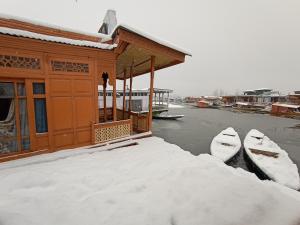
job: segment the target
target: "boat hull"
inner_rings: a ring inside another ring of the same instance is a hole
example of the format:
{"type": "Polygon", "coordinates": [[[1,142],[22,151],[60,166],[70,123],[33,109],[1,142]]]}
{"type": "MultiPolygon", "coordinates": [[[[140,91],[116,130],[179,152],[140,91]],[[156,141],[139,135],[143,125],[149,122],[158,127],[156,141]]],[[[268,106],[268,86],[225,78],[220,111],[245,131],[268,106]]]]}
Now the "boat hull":
{"type": "Polygon", "coordinates": [[[220,159],[224,162],[227,163],[230,161],[237,155],[241,148],[241,141],[238,135],[238,133],[232,128],[230,127],[222,131],[212,140],[210,148],[211,152],[212,155],[220,159]]]}
{"type": "Polygon", "coordinates": [[[262,133],[258,131],[253,129],[246,136],[244,141],[245,157],[247,165],[252,172],[256,172],[259,178],[272,180],[280,184],[296,190],[300,189],[300,180],[297,166],[294,164],[288,156],[287,152],[282,149],[274,142],[262,133]]]}

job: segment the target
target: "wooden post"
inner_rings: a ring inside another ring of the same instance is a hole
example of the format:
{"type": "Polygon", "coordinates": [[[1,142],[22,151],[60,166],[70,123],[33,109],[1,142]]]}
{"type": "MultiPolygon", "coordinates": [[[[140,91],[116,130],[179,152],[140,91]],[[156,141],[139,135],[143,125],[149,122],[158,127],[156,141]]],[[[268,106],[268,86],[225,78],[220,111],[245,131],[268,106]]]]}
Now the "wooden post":
{"type": "Polygon", "coordinates": [[[152,112],[153,100],[153,96],[154,80],[155,63],[155,56],[151,56],[151,65],[150,82],[150,86],[149,103],[149,107],[148,124],[148,130],[150,131],[152,128],[152,112]]]}
{"type": "Polygon", "coordinates": [[[130,71],[130,85],[129,100],[129,110],[127,111],[131,112],[132,108],[132,88],[133,74],[133,66],[131,66],[130,71]]]}
{"type": "Polygon", "coordinates": [[[106,87],[107,86],[103,85],[103,96],[104,110],[104,122],[108,121],[107,120],[107,115],[106,100],[106,87]]]}
{"type": "Polygon", "coordinates": [[[125,111],[126,107],[125,102],[126,104],[125,100],[126,102],[126,70],[125,68],[124,73],[123,80],[124,78],[123,83],[123,119],[125,119],[125,111]]]}
{"type": "Polygon", "coordinates": [[[115,77],[113,84],[113,121],[117,121],[117,107],[116,94],[117,96],[116,89],[116,79],[115,77]]]}

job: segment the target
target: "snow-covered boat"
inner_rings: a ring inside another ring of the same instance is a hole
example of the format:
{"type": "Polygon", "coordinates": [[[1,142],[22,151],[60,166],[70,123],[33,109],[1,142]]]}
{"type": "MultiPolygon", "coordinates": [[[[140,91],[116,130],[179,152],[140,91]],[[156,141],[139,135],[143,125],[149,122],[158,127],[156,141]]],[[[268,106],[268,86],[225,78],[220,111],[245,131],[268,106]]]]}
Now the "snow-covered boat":
{"type": "Polygon", "coordinates": [[[257,130],[251,129],[245,138],[244,143],[244,147],[247,155],[252,163],[265,175],[270,179],[278,183],[286,186],[293,189],[298,190],[300,189],[300,182],[298,170],[297,166],[291,160],[288,155],[286,151],[282,149],[274,142],[262,133],[257,130]]]}
{"type": "Polygon", "coordinates": [[[238,134],[233,128],[229,127],[221,132],[212,140],[210,148],[211,150],[211,154],[225,162],[226,162],[233,158],[239,151],[241,147],[241,141],[238,134]]]}
{"type": "Polygon", "coordinates": [[[174,120],[179,119],[184,117],[184,115],[175,115],[163,114],[159,114],[157,115],[153,115],[153,119],[169,120],[174,120]]]}

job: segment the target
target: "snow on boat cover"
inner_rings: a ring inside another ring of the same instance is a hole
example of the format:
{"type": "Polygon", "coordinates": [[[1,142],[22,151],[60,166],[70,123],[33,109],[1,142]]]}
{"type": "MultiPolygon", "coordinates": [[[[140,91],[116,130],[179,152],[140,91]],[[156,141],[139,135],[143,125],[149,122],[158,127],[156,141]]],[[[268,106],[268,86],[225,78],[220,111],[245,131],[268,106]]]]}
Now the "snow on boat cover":
{"type": "Polygon", "coordinates": [[[244,144],[245,150],[250,159],[254,162],[256,166],[260,168],[269,178],[278,183],[286,186],[296,190],[300,190],[300,183],[298,169],[296,165],[291,160],[288,155],[286,151],[282,149],[275,143],[262,133],[257,130],[253,129],[245,136],[244,144]]]}
{"type": "Polygon", "coordinates": [[[225,162],[229,160],[237,154],[241,147],[241,141],[238,134],[233,128],[229,127],[221,132],[213,139],[210,147],[212,155],[220,159],[225,162]]]}

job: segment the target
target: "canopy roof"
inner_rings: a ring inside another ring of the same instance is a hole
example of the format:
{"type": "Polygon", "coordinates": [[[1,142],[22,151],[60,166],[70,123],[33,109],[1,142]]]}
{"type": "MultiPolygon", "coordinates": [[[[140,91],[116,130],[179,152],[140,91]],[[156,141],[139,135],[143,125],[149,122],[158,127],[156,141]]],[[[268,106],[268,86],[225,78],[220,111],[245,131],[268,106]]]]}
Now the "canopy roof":
{"type": "Polygon", "coordinates": [[[155,70],[161,69],[181,63],[185,61],[185,56],[190,54],[176,47],[172,48],[170,44],[166,44],[163,42],[156,39],[151,38],[147,35],[144,35],[140,32],[128,28],[123,26],[118,26],[112,35],[113,39],[113,43],[118,43],[118,46],[115,50],[118,55],[117,62],[117,78],[119,79],[130,78],[130,72],[132,69],[132,75],[136,76],[150,72],[151,55],[155,57],[155,62],[154,66],[155,70]]]}

